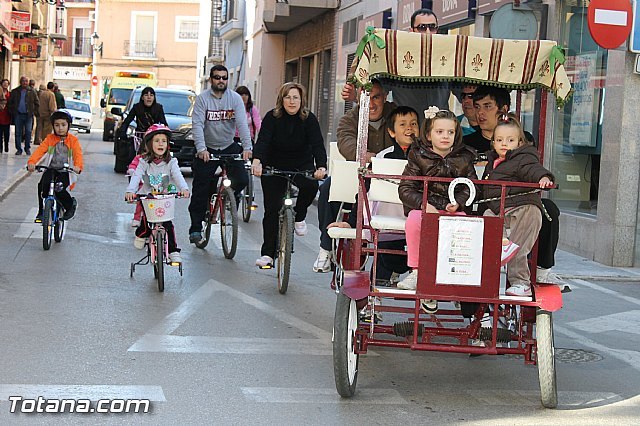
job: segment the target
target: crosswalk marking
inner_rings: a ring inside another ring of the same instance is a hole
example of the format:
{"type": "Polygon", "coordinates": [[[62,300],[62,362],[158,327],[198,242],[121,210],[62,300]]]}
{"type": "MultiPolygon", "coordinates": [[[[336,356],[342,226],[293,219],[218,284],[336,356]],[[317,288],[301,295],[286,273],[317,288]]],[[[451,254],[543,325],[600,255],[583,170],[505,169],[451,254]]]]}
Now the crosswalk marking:
{"type": "Polygon", "coordinates": [[[353,398],[341,398],[334,388],[294,388],[272,387],[243,387],[241,389],[245,398],[253,402],[266,403],[296,403],[319,404],[364,404],[387,405],[403,405],[408,403],[395,389],[369,389],[365,388],[359,389],[353,398]]]}
{"type": "Polygon", "coordinates": [[[620,331],[635,334],[640,334],[640,310],[634,310],[632,311],[620,312],[613,314],[596,317],[577,321],[573,321],[566,324],[567,325],[580,330],[592,333],[599,333],[611,331],[620,331]]]}
{"type": "Polygon", "coordinates": [[[42,225],[33,222],[37,213],[37,208],[35,207],[30,209],[25,218],[23,222],[21,223],[13,237],[16,238],[28,239],[37,229],[41,229],[42,225]]]}
{"type": "Polygon", "coordinates": [[[608,289],[588,281],[581,279],[571,279],[575,282],[582,286],[584,286],[603,293],[609,295],[613,296],[626,301],[640,306],[640,299],[625,295],[613,290],[608,289]]]}
{"type": "Polygon", "coordinates": [[[8,401],[10,396],[20,396],[24,399],[34,399],[40,396],[46,399],[88,399],[94,401],[102,399],[148,399],[155,402],[161,402],[166,401],[162,386],[140,385],[52,385],[30,384],[0,384],[0,401],[8,401]]]}

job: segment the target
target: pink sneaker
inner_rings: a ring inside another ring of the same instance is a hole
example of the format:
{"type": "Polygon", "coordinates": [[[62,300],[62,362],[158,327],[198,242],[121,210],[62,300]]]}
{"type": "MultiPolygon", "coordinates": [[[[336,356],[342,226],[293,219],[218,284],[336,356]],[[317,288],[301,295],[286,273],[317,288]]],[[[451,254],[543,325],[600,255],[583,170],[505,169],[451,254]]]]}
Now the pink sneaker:
{"type": "Polygon", "coordinates": [[[501,251],[501,266],[505,265],[519,252],[520,246],[510,241],[507,245],[503,245],[501,251]]]}

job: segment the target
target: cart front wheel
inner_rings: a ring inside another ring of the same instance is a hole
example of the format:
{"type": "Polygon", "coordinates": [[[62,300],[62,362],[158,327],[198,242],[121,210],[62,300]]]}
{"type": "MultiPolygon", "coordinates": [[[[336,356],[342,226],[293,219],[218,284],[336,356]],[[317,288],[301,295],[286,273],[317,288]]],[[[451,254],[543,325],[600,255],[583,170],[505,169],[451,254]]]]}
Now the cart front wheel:
{"type": "Polygon", "coordinates": [[[550,312],[538,309],[536,316],[536,339],[537,351],[536,349],[538,371],[542,405],[546,408],[556,408],[558,403],[557,396],[557,387],[556,376],[555,359],[552,312],[550,312]]]}
{"type": "Polygon", "coordinates": [[[333,357],[335,382],[337,391],[342,397],[350,397],[354,395],[357,381],[358,365],[359,356],[355,351],[356,332],[358,325],[358,311],[356,306],[356,302],[340,292],[337,298],[334,322],[333,357]]]}

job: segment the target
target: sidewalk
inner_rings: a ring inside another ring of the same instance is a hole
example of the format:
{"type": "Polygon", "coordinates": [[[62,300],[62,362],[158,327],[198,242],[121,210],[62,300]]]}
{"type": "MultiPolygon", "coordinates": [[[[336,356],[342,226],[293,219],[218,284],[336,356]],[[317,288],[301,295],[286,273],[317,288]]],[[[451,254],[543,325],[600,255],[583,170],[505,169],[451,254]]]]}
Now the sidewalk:
{"type": "Polygon", "coordinates": [[[13,131],[10,140],[9,153],[4,152],[0,153],[0,200],[4,199],[5,196],[19,183],[27,176],[26,164],[29,156],[23,153],[22,155],[15,155],[16,150],[13,141],[13,131]]]}

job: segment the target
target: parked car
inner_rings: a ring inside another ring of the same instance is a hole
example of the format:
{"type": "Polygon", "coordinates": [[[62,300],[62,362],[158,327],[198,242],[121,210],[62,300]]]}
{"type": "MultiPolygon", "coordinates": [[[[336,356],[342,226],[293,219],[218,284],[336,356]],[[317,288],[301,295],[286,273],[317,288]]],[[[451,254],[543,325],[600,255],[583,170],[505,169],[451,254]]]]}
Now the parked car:
{"type": "MultiPolygon", "coordinates": [[[[183,129],[185,125],[191,126],[191,117],[196,96],[193,91],[180,89],[158,88],[154,88],[156,95],[156,99],[163,107],[166,119],[169,126],[172,131],[172,139],[170,147],[173,156],[178,159],[180,166],[190,166],[195,155],[195,149],[192,138],[190,138],[190,132],[186,133],[183,129]]],[[[133,90],[123,112],[116,107],[112,111],[119,115],[117,127],[122,123],[124,118],[129,114],[134,105],[139,101],[143,87],[138,87],[133,90]]],[[[131,142],[137,125],[135,119],[128,127],[127,132],[127,139],[131,142]]],[[[116,153],[115,144],[114,145],[114,153],[116,153]]],[[[118,129],[115,130],[117,135],[118,129]]]]}
{"type": "Polygon", "coordinates": [[[90,133],[92,125],[92,114],[90,104],[76,99],[65,99],[65,110],[69,112],[73,118],[71,128],[75,128],[83,130],[87,133],[90,133]]]}

